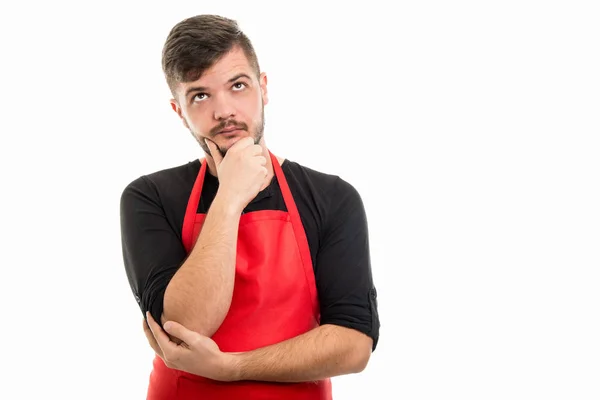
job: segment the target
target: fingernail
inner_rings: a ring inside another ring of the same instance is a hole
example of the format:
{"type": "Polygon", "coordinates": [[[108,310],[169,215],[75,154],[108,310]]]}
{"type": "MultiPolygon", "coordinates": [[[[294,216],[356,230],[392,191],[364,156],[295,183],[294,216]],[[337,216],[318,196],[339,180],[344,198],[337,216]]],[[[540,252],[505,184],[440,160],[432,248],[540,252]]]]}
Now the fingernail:
{"type": "Polygon", "coordinates": [[[163,327],[164,327],[165,330],[171,329],[170,328],[172,324],[170,322],[166,322],[163,327]]]}

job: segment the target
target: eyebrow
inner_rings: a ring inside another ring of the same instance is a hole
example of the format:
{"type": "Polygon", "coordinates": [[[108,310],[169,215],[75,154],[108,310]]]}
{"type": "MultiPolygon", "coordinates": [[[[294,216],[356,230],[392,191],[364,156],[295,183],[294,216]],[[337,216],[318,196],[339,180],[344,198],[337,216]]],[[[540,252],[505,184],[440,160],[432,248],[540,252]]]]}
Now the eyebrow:
{"type": "MultiPolygon", "coordinates": [[[[190,93],[195,92],[203,92],[208,90],[208,88],[201,86],[193,86],[195,87],[191,87],[186,90],[185,94],[186,98],[190,93]]],[[[228,83],[232,83],[237,80],[241,78],[245,78],[249,80],[251,80],[250,76],[245,73],[239,73],[227,81],[228,83]]]]}

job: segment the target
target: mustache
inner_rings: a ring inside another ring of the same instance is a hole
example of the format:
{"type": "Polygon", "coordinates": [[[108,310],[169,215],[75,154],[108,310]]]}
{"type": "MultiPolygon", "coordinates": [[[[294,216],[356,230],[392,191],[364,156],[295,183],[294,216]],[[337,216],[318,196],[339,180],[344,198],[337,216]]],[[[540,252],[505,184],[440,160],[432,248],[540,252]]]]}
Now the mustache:
{"type": "Polygon", "coordinates": [[[227,120],[220,123],[209,131],[211,136],[216,136],[220,131],[224,129],[233,128],[247,131],[248,129],[247,125],[244,123],[237,123],[236,121],[232,120],[227,120]]]}

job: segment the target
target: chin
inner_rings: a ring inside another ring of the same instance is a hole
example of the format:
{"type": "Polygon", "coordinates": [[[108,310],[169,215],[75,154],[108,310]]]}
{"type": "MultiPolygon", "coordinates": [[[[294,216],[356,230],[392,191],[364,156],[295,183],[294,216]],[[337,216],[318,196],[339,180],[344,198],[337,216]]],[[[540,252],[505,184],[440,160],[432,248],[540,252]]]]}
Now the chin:
{"type": "MultiPolygon", "coordinates": [[[[234,144],[238,142],[238,141],[247,137],[253,137],[245,132],[242,134],[228,134],[227,136],[223,135],[219,135],[216,139],[215,142],[222,151],[225,152],[231,148],[234,144]]],[[[257,143],[256,138],[254,143],[257,143]]]]}
{"type": "Polygon", "coordinates": [[[221,139],[216,143],[223,143],[223,148],[228,148],[240,140],[245,138],[249,136],[249,135],[244,133],[244,134],[229,135],[218,138],[221,139]]]}

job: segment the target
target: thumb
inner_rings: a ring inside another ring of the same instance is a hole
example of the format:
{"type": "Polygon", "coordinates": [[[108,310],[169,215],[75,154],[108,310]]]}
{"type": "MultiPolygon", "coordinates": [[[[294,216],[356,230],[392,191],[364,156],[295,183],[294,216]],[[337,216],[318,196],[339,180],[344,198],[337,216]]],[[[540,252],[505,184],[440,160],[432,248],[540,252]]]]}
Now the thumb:
{"type": "Polygon", "coordinates": [[[215,162],[217,168],[223,160],[223,158],[216,144],[210,140],[205,138],[204,140],[210,151],[210,155],[213,159],[215,162]]]}
{"type": "Polygon", "coordinates": [[[163,326],[164,330],[169,334],[179,339],[189,345],[190,344],[195,342],[199,335],[197,332],[189,330],[182,325],[176,322],[172,321],[167,321],[163,326]]]}

